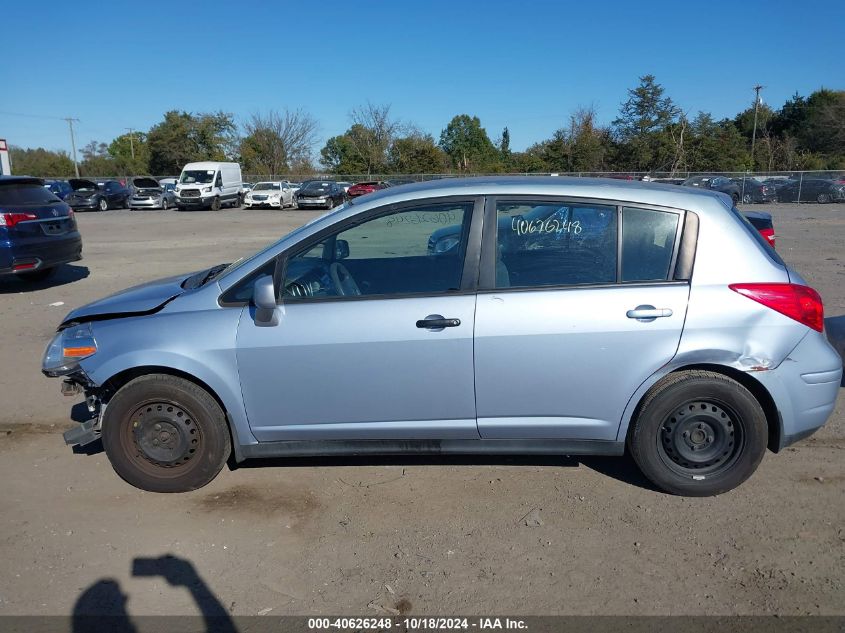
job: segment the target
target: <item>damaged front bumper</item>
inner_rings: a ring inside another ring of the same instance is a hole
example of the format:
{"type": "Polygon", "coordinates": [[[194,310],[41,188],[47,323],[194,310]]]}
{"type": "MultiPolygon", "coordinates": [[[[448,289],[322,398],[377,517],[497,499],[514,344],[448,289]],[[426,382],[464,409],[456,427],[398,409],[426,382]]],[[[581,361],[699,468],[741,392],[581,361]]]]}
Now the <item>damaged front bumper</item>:
{"type": "Polygon", "coordinates": [[[75,446],[84,446],[93,442],[100,438],[103,418],[106,406],[102,399],[101,392],[81,370],[71,374],[62,381],[61,391],[64,396],[72,397],[84,392],[86,406],[92,417],[79,425],[65,432],[63,436],[66,445],[75,446]]]}

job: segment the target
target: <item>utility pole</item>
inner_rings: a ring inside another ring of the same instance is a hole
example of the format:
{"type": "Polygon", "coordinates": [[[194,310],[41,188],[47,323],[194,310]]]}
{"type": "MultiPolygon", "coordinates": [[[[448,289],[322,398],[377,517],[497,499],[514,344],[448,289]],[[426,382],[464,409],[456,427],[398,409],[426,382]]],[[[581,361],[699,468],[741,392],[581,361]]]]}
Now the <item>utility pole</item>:
{"type": "Polygon", "coordinates": [[[754,122],[753,124],[752,143],[751,148],[752,170],[755,164],[754,160],[754,153],[756,138],[756,132],[758,115],[758,111],[760,100],[760,92],[765,86],[759,85],[754,86],[755,94],[754,122]]]}
{"type": "Polygon", "coordinates": [[[64,119],[68,122],[70,132],[72,147],[72,157],[74,164],[76,178],[79,178],[80,174],[78,165],[73,126],[73,122],[79,122],[79,119],[69,117],[64,119]]]}
{"type": "Polygon", "coordinates": [[[134,129],[132,128],[124,128],[129,131],[130,147],[131,152],[131,156],[134,162],[135,157],[134,148],[134,129]]]}

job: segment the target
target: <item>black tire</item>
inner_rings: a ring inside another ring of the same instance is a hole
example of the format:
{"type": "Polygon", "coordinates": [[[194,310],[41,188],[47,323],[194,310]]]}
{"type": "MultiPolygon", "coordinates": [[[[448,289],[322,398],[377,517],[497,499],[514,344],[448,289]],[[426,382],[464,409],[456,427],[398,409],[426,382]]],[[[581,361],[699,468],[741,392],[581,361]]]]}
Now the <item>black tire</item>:
{"type": "Polygon", "coordinates": [[[101,198],[98,202],[98,210],[101,211],[106,211],[109,209],[108,202],[106,198],[101,198]]]}
{"type": "Polygon", "coordinates": [[[221,208],[221,202],[219,197],[215,197],[212,201],[210,206],[211,210],[215,211],[219,211],[221,208]]]}
{"type": "Polygon", "coordinates": [[[152,492],[185,492],[206,486],[220,471],[231,453],[231,443],[225,416],[216,400],[204,389],[186,379],[164,374],[150,374],[135,379],[126,384],[112,397],[105,411],[102,432],[103,445],[114,470],[131,485],[152,492]]]}
{"type": "Polygon", "coordinates": [[[30,283],[43,281],[49,278],[55,273],[56,269],[55,267],[51,267],[17,274],[17,277],[24,282],[30,283]]]}
{"type": "Polygon", "coordinates": [[[326,204],[326,209],[329,210],[333,209],[334,205],[334,201],[333,198],[329,198],[326,204]]]}
{"type": "Polygon", "coordinates": [[[752,198],[752,194],[746,193],[743,197],[743,203],[745,204],[749,204],[753,202],[752,198]]]}
{"type": "Polygon", "coordinates": [[[768,432],[766,417],[758,401],[745,387],[730,378],[714,372],[691,370],[673,374],[652,387],[643,399],[628,439],[629,448],[634,459],[645,476],[661,489],[674,494],[689,496],[711,496],[721,494],[738,486],[753,474],[763,457],[767,446],[768,432]]]}
{"type": "Polygon", "coordinates": [[[161,206],[162,210],[167,210],[168,208],[168,202],[166,197],[163,197],[162,200],[162,204],[161,206]]]}
{"type": "Polygon", "coordinates": [[[735,193],[734,192],[731,196],[734,205],[735,205],[739,203],[740,198],[739,194],[735,193]]]}
{"type": "Polygon", "coordinates": [[[826,193],[819,193],[817,196],[817,202],[822,204],[830,202],[830,195],[826,193]]]}

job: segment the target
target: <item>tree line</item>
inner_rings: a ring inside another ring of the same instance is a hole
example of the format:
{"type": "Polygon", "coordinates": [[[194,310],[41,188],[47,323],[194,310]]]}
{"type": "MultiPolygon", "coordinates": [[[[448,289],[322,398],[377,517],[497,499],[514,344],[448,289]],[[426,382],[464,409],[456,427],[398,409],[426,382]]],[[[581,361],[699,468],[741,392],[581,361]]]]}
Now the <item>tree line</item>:
{"type": "MultiPolygon", "coordinates": [[[[437,173],[662,172],[845,170],[845,90],[818,89],[806,97],[796,94],[778,109],[757,103],[756,135],[754,103],[732,118],[715,119],[709,112],[689,113],[676,104],[652,75],[644,75],[622,103],[617,117],[609,124],[599,124],[594,106],[578,107],[552,136],[519,152],[510,150],[510,131],[506,126],[494,141],[476,116],[458,114],[444,127],[438,138],[392,115],[390,106],[368,103],[351,110],[349,129],[328,139],[318,153],[319,167],[313,163],[319,128],[317,120],[303,110],[286,110],[252,114],[240,128],[231,112],[193,113],[171,110],[148,131],[120,135],[107,144],[93,140],[81,148],[80,174],[92,176],[118,175],[177,174],[185,163],[202,160],[237,160],[245,173],[264,176],[322,172],[360,175],[437,173]]],[[[12,147],[11,158],[15,173],[43,176],[69,177],[75,172],[71,157],[66,152],[12,147]]]]}

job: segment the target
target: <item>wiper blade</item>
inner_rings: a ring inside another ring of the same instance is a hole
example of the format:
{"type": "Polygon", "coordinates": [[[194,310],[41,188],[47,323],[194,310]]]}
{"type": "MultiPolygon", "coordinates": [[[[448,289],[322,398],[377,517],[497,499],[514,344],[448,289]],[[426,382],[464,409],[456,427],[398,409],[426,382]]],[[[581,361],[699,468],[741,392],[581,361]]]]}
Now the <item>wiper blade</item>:
{"type": "Polygon", "coordinates": [[[206,274],[202,278],[198,285],[201,286],[211,280],[215,277],[226,268],[227,268],[229,264],[221,264],[211,267],[206,274]]]}

